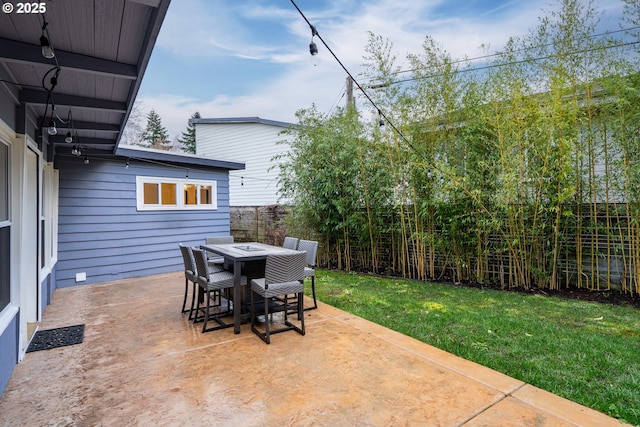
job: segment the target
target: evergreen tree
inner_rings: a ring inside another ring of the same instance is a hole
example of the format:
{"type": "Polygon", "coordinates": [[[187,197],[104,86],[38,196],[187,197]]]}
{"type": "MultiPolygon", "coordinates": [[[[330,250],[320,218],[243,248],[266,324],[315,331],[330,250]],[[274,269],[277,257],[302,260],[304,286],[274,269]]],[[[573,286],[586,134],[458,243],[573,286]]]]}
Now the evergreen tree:
{"type": "Polygon", "coordinates": [[[142,140],[146,147],[164,150],[169,150],[171,146],[166,128],[162,125],[160,116],[152,109],[147,116],[147,124],[145,130],[142,135],[142,140]]]}
{"type": "MultiPolygon", "coordinates": [[[[186,131],[181,133],[183,134],[178,139],[178,140],[184,152],[195,154],[196,152],[196,142],[195,125],[189,121],[186,131]]],[[[196,111],[191,117],[191,119],[197,119],[201,118],[200,113],[196,111]]]]}

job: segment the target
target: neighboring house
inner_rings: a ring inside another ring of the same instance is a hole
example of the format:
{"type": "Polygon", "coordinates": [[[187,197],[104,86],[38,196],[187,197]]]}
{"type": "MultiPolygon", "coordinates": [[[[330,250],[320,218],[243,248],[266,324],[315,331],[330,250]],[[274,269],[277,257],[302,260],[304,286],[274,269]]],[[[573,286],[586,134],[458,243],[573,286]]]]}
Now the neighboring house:
{"type": "Polygon", "coordinates": [[[242,163],[119,146],[120,135],[130,113],[162,22],[169,6],[169,0],[112,0],[107,8],[99,2],[85,2],[79,8],[76,0],[45,2],[46,14],[0,14],[0,394],[4,391],[16,364],[22,359],[44,310],[56,288],[181,270],[183,266],[178,243],[197,244],[210,234],[229,234],[228,171],[244,168],[242,163]],[[42,56],[41,37],[48,37],[56,57],[42,56]],[[56,125],[57,133],[48,134],[50,122],[56,125]]]}
{"type": "Polygon", "coordinates": [[[196,154],[220,159],[235,160],[241,159],[245,164],[245,170],[230,172],[230,205],[234,207],[251,206],[266,206],[287,202],[278,196],[278,181],[279,170],[277,162],[273,161],[274,156],[288,151],[288,144],[278,144],[277,141],[286,141],[287,136],[279,133],[294,125],[290,123],[268,120],[257,117],[238,117],[236,118],[210,118],[190,119],[189,122],[194,124],[196,129],[196,154]]]}

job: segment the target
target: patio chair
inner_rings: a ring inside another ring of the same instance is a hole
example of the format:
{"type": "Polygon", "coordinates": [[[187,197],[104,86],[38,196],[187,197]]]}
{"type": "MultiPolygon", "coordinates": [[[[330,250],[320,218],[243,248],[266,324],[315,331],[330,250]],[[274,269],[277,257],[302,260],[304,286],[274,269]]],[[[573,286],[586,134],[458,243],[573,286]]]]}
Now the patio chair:
{"type": "Polygon", "coordinates": [[[185,289],[181,313],[190,312],[189,318],[191,321],[195,299],[197,280],[195,261],[189,247],[180,243],[179,246],[183,259],[184,264],[185,284],[185,289]],[[193,283],[191,307],[190,310],[186,310],[186,304],[189,287],[189,280],[193,283]]]}
{"type": "MultiPolygon", "coordinates": [[[[197,274],[194,256],[191,247],[179,243],[179,247],[182,255],[185,268],[185,290],[182,308],[182,313],[189,311],[189,320],[193,320],[193,314],[195,302],[197,281],[197,274]],[[186,303],[188,294],[189,282],[190,280],[193,284],[191,306],[189,310],[186,309],[186,303]]],[[[223,271],[222,267],[208,266],[209,274],[215,273],[216,272],[223,271]]],[[[214,296],[218,298],[218,305],[220,304],[221,296],[219,293],[214,296]]]]}
{"type": "Polygon", "coordinates": [[[267,255],[265,269],[265,277],[251,280],[251,330],[266,343],[270,344],[270,335],[291,330],[295,330],[302,335],[305,335],[305,331],[303,307],[304,287],[302,282],[304,271],[305,253],[301,252],[278,255],[267,255]],[[299,327],[288,320],[288,303],[286,298],[287,294],[297,294],[297,300],[298,316],[300,323],[299,327]],[[264,333],[256,327],[255,295],[263,296],[264,318],[264,333]],[[275,310],[283,312],[285,326],[272,331],[270,315],[275,310]],[[284,296],[284,307],[277,306],[275,299],[284,296]]]}
{"type": "Polygon", "coordinates": [[[305,310],[317,309],[317,304],[315,288],[315,272],[316,260],[318,245],[318,241],[304,240],[300,240],[298,244],[298,251],[306,251],[306,265],[304,271],[304,278],[311,277],[312,291],[314,305],[311,307],[305,308],[305,310]]]}
{"type": "Polygon", "coordinates": [[[289,237],[288,236],[284,238],[283,244],[283,248],[295,250],[297,249],[298,242],[299,238],[289,237]]]}
{"type": "MultiPolygon", "coordinates": [[[[234,237],[230,235],[228,236],[223,236],[205,237],[205,245],[214,244],[219,244],[234,243],[234,237]]],[[[207,260],[209,264],[214,265],[224,265],[224,257],[216,255],[211,253],[207,253],[207,260]]]]}
{"type": "MultiPolygon", "coordinates": [[[[206,307],[200,308],[201,301],[199,299],[196,311],[196,319],[198,314],[202,309],[204,322],[202,332],[208,332],[234,326],[233,322],[229,323],[224,323],[223,318],[232,314],[230,299],[226,298],[227,306],[224,310],[221,305],[216,313],[212,313],[210,301],[212,293],[220,293],[224,290],[234,287],[235,283],[234,277],[234,273],[225,270],[209,274],[206,256],[202,250],[194,248],[192,250],[194,257],[196,266],[197,274],[196,278],[201,290],[205,293],[206,307]],[[208,328],[207,325],[210,320],[216,321],[218,326],[208,328]]],[[[241,276],[241,284],[246,285],[247,281],[245,276],[241,276]]]]}

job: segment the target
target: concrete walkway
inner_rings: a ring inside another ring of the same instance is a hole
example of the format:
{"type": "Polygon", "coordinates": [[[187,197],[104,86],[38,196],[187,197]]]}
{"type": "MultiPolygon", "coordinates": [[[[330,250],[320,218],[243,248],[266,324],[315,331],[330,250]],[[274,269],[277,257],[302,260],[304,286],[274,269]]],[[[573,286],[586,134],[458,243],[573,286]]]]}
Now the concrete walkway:
{"type": "Polygon", "coordinates": [[[319,309],[306,312],[307,333],[304,337],[292,331],[275,335],[267,346],[245,325],[237,336],[232,328],[204,334],[180,312],[184,281],[182,272],[135,279],[55,290],[52,304],[46,308],[40,330],[86,323],[83,344],[30,353],[16,369],[0,401],[0,426],[309,426],[573,426],[620,426],[617,420],[329,306],[321,304],[319,309]]]}

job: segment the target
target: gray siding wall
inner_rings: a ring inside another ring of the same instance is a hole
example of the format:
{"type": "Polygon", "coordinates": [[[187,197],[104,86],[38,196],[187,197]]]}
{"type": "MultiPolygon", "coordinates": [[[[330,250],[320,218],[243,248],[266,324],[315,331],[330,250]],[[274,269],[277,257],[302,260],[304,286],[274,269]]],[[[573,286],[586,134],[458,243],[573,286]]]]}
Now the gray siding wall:
{"type": "Polygon", "coordinates": [[[217,180],[217,210],[144,211],[138,212],[136,208],[136,175],[178,178],[185,178],[187,169],[169,166],[164,166],[132,160],[129,168],[125,168],[125,160],[120,162],[91,159],[90,164],[85,165],[82,158],[60,159],[59,227],[58,234],[59,239],[58,260],[56,271],[57,288],[81,284],[88,284],[182,270],[183,264],[177,243],[196,245],[203,243],[206,236],[230,234],[228,192],[228,171],[224,169],[188,169],[189,179],[217,180]],[[76,273],[86,273],[87,281],[76,283],[76,273]]]}

